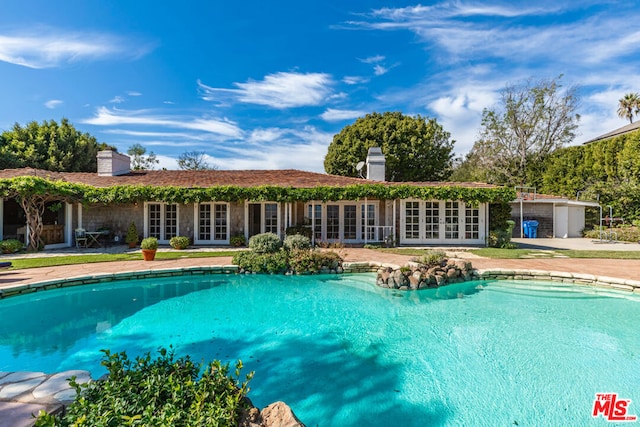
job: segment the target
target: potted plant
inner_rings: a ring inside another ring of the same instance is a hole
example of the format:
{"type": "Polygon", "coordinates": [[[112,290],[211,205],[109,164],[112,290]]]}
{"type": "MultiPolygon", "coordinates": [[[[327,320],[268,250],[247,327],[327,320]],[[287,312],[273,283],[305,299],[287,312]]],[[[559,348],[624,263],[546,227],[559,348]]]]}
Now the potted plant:
{"type": "Polygon", "coordinates": [[[149,237],[142,240],[141,246],[143,257],[145,261],[150,261],[154,260],[155,256],[158,246],[158,242],[157,238],[153,237],[149,237]]]}
{"type": "Polygon", "coordinates": [[[172,248],[180,250],[184,249],[188,247],[190,242],[188,237],[182,236],[175,236],[170,239],[169,243],[172,248]]]}
{"type": "Polygon", "coordinates": [[[129,246],[129,248],[135,248],[137,244],[139,239],[136,226],[134,222],[131,222],[130,226],[129,226],[125,240],[126,242],[129,246]]]}

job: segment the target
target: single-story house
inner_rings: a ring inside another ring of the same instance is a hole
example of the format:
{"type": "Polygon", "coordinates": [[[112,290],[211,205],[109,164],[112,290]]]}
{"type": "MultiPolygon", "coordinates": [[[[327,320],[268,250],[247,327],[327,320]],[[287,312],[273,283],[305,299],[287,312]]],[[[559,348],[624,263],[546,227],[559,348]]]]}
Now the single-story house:
{"type": "MultiPolygon", "coordinates": [[[[129,156],[111,151],[98,152],[98,173],[73,173],[44,171],[27,168],[0,170],[0,180],[34,175],[51,180],[84,185],[99,189],[128,188],[119,186],[147,186],[197,190],[215,189],[220,192],[266,186],[288,192],[286,198],[275,195],[272,200],[263,195],[258,200],[217,197],[212,199],[192,197],[187,202],[163,195],[126,202],[89,202],[85,200],[57,203],[54,209],[44,209],[42,234],[47,248],[74,246],[74,229],[108,230],[113,240],[123,241],[130,223],[134,222],[141,237],[157,237],[161,244],[167,244],[172,236],[188,236],[195,245],[229,245],[232,236],[241,235],[247,239],[256,234],[270,231],[283,238],[288,227],[301,226],[311,228],[314,242],[339,242],[345,244],[361,244],[377,242],[391,242],[402,245],[485,245],[488,235],[490,202],[504,202],[513,198],[513,192],[490,184],[430,182],[392,183],[384,181],[385,158],[379,148],[372,148],[367,157],[367,178],[355,178],[295,170],[214,170],[196,171],[174,170],[130,170],[129,156]],[[358,189],[346,196],[333,198],[309,196],[317,188],[358,189]],[[453,197],[488,193],[491,200],[481,197],[453,197]],[[381,189],[395,191],[392,196],[380,197],[381,189]],[[433,198],[433,194],[451,194],[455,196],[438,199],[433,198]],[[304,197],[295,199],[296,190],[305,193],[304,197]]],[[[0,239],[27,238],[25,213],[14,198],[0,198],[0,239]]]]}
{"type": "Polygon", "coordinates": [[[523,238],[523,221],[532,220],[538,220],[537,237],[542,238],[552,237],[561,238],[582,237],[582,232],[585,227],[585,208],[590,207],[598,208],[601,206],[596,202],[573,200],[560,196],[540,194],[534,192],[519,192],[517,199],[511,201],[511,218],[515,223],[512,237],[523,238]]]}

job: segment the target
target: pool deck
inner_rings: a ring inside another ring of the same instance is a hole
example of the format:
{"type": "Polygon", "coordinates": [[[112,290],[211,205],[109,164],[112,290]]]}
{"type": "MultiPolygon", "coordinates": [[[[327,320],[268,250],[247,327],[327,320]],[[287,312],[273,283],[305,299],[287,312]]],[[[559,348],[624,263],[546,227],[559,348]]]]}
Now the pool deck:
{"type": "MultiPolygon", "coordinates": [[[[636,281],[640,280],[640,260],[606,259],[587,259],[565,258],[561,256],[561,249],[620,251],[640,251],[640,244],[604,243],[587,239],[514,239],[520,246],[535,249],[542,256],[548,256],[547,250],[556,252],[556,257],[548,258],[508,259],[493,259],[477,257],[461,248],[444,247],[437,249],[445,250],[450,257],[466,259],[472,262],[473,267],[481,271],[493,269],[530,270],[583,274],[636,281]]],[[[0,427],[33,426],[34,418],[30,415],[42,409],[49,411],[61,408],[61,404],[55,400],[55,395],[67,397],[68,387],[62,377],[67,378],[65,372],[59,375],[38,373],[12,373],[0,371],[0,427]]],[[[58,281],[89,275],[93,276],[142,271],[173,270],[192,267],[225,266],[231,264],[231,257],[216,257],[212,258],[184,258],[171,260],[110,262],[0,271],[0,290],[43,282],[58,281]]],[[[413,256],[390,254],[362,248],[333,249],[340,254],[346,262],[383,262],[387,264],[403,265],[412,260],[413,256]]],[[[68,255],[79,252],[69,249],[22,256],[45,256],[68,255]]],[[[0,261],[10,261],[18,256],[0,256],[0,261]]],[[[120,248],[108,248],[102,252],[112,252],[125,250],[120,248]]]]}

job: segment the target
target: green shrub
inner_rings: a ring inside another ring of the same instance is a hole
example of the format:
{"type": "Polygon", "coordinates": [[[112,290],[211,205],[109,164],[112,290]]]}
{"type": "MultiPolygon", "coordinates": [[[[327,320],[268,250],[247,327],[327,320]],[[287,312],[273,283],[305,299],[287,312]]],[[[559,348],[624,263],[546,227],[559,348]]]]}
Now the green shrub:
{"type": "Polygon", "coordinates": [[[184,249],[188,247],[190,243],[190,239],[188,237],[182,236],[175,236],[170,239],[169,243],[172,248],[177,249],[184,249]]]}
{"type": "Polygon", "coordinates": [[[8,239],[6,240],[0,241],[0,252],[4,253],[5,254],[9,254],[17,252],[23,249],[24,245],[23,243],[16,239],[8,239]]]}
{"type": "Polygon", "coordinates": [[[252,236],[249,240],[249,248],[255,252],[260,253],[274,253],[278,251],[281,247],[282,243],[280,239],[276,234],[272,233],[265,233],[252,236]]]}
{"type": "Polygon", "coordinates": [[[284,240],[283,245],[286,250],[290,251],[294,250],[307,249],[311,249],[311,243],[309,238],[303,235],[299,234],[294,234],[292,235],[288,235],[284,240]]]}
{"type": "Polygon", "coordinates": [[[511,238],[513,233],[513,229],[515,225],[515,221],[510,220],[505,221],[506,227],[502,229],[491,230],[489,233],[488,246],[491,247],[506,249],[512,249],[517,248],[517,244],[511,242],[511,238]]]}
{"type": "Polygon", "coordinates": [[[312,236],[312,230],[310,226],[308,225],[304,225],[300,224],[298,225],[297,225],[286,228],[285,233],[288,237],[288,235],[292,235],[299,234],[308,237],[310,240],[312,236]]]}
{"type": "Polygon", "coordinates": [[[137,244],[139,240],[139,236],[138,235],[136,226],[134,222],[131,222],[127,231],[127,233],[125,239],[126,243],[133,245],[137,244]]]}
{"type": "Polygon", "coordinates": [[[271,253],[260,253],[253,251],[245,251],[236,253],[233,257],[233,264],[238,265],[241,269],[253,272],[254,273],[283,273],[287,271],[288,267],[288,256],[287,252],[283,250],[271,253]]]}
{"type": "Polygon", "coordinates": [[[334,270],[341,266],[343,260],[337,253],[330,251],[309,250],[299,249],[291,251],[289,262],[289,266],[292,271],[298,274],[314,273],[325,269],[334,270]]]}
{"type": "Polygon", "coordinates": [[[141,241],[141,249],[148,250],[156,250],[158,247],[158,242],[157,238],[153,237],[149,237],[144,239],[141,241]]]}
{"type": "Polygon", "coordinates": [[[447,259],[446,252],[438,250],[427,250],[424,255],[414,261],[422,265],[429,267],[434,267],[443,265],[447,259]]]}
{"type": "Polygon", "coordinates": [[[218,360],[209,363],[200,377],[201,366],[187,357],[174,359],[173,350],[159,349],[160,356],[153,361],[149,353],[132,361],[127,356],[125,352],[113,354],[108,350],[103,350],[105,355],[101,363],[109,372],[107,378],[79,385],[72,376],[70,384],[79,394],[63,415],[52,415],[41,412],[34,426],[123,426],[127,425],[150,426],[237,426],[243,411],[250,406],[246,396],[253,373],[246,375],[245,380],[240,382],[242,362],[237,361],[234,375],[229,375],[229,365],[222,365],[218,360]]]}
{"type": "MultiPolygon", "coordinates": [[[[626,226],[624,227],[618,227],[610,229],[603,227],[602,239],[609,240],[610,237],[617,237],[617,241],[634,242],[640,242],[640,227],[630,226],[626,226]]],[[[597,226],[596,229],[583,232],[584,236],[588,238],[595,239],[600,239],[601,237],[597,226]]]]}
{"type": "Polygon", "coordinates": [[[230,244],[235,247],[238,247],[243,246],[246,244],[246,240],[244,235],[240,234],[236,235],[235,235],[230,238],[230,244]]]}

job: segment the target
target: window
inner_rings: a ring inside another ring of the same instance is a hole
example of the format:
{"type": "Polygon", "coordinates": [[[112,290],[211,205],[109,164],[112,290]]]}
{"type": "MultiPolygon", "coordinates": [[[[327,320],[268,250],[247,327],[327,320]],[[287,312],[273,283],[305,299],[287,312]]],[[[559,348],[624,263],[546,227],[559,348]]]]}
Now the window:
{"type": "Polygon", "coordinates": [[[467,206],[465,209],[465,239],[479,239],[479,209],[476,207],[467,206]]]}
{"type": "Polygon", "coordinates": [[[344,240],[357,240],[357,222],[356,205],[346,205],[343,207],[344,211],[344,240]]]}
{"type": "Polygon", "coordinates": [[[177,204],[170,204],[165,206],[165,240],[169,240],[173,237],[177,236],[178,232],[177,211],[177,204]]]}
{"type": "Polygon", "coordinates": [[[445,239],[459,239],[459,202],[455,201],[446,201],[445,204],[445,239]]]}
{"type": "Polygon", "coordinates": [[[148,236],[158,238],[156,239],[161,239],[161,204],[148,204],[148,236]]]}
{"type": "Polygon", "coordinates": [[[340,228],[339,209],[339,205],[327,205],[327,229],[326,233],[327,239],[332,240],[340,240],[340,228]]]}
{"type": "Polygon", "coordinates": [[[265,204],[265,232],[270,232],[278,235],[278,204],[274,203],[265,204]]]}
{"type": "Polygon", "coordinates": [[[152,203],[147,203],[145,212],[146,216],[146,235],[150,237],[154,237],[162,241],[167,241],[178,234],[178,204],[152,203]]]}
{"type": "Polygon", "coordinates": [[[215,218],[215,225],[214,240],[227,240],[227,204],[214,204],[215,218]]]}
{"type": "Polygon", "coordinates": [[[198,236],[199,240],[211,240],[211,204],[199,204],[199,215],[198,232],[199,230],[198,236]]]}
{"type": "Polygon", "coordinates": [[[405,238],[410,239],[420,239],[420,234],[419,225],[420,219],[419,202],[416,201],[412,202],[406,202],[405,207],[405,238]]]}
{"type": "Polygon", "coordinates": [[[197,206],[196,214],[197,232],[195,233],[196,239],[196,243],[228,243],[229,239],[229,208],[227,203],[202,203],[197,206]]]}
{"type": "Polygon", "coordinates": [[[439,239],[439,202],[425,202],[425,239],[439,239]]]}
{"type": "Polygon", "coordinates": [[[375,205],[371,204],[367,204],[365,210],[365,205],[362,205],[361,211],[362,213],[362,220],[363,234],[367,233],[366,240],[375,240],[376,233],[375,224],[376,226],[375,209],[375,205]]]}

